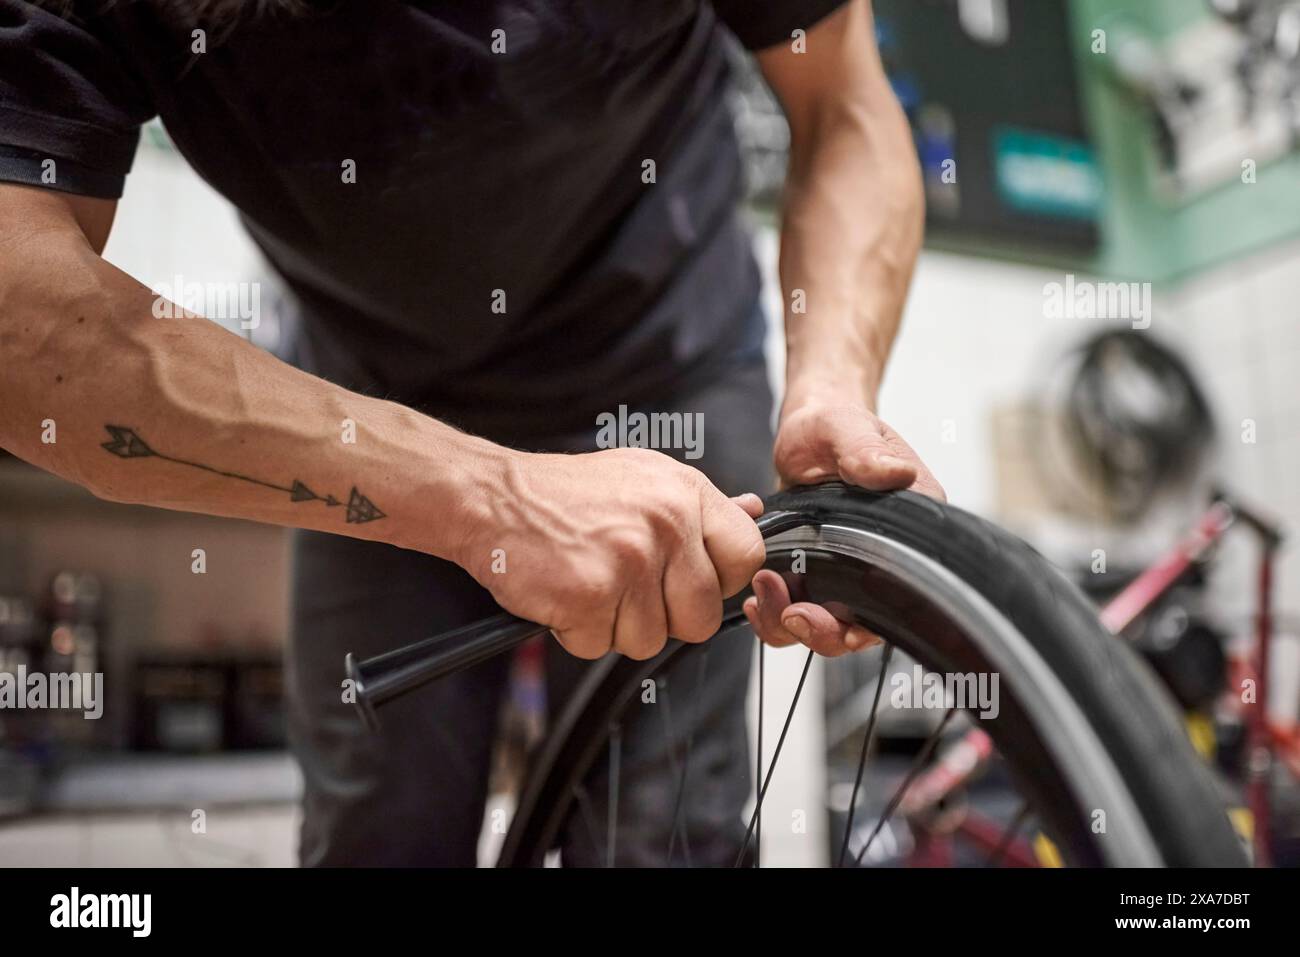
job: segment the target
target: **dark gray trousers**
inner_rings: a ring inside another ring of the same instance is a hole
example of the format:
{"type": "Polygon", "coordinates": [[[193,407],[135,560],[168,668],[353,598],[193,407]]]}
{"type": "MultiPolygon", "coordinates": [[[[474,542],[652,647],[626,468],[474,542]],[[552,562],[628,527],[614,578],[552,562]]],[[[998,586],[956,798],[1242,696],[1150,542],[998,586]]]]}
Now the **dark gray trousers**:
{"type": "MultiPolygon", "coordinates": [[[[290,737],[306,781],[299,857],[304,865],[473,866],[483,816],[496,726],[510,663],[504,656],[414,692],[385,706],[381,733],[368,735],[342,697],[343,659],[346,652],[368,657],[493,614],[498,610],[489,594],[458,567],[432,557],[380,544],[313,532],[299,532],[294,545],[293,622],[288,668],[290,737]]],[[[662,705],[633,707],[621,731],[618,865],[665,864],[674,804],[681,742],[690,736],[693,745],[684,815],[693,864],[730,864],[740,841],[737,824],[752,783],[744,708],[753,643],[747,632],[720,640],[708,652],[703,683],[699,683],[700,657],[687,656],[666,675],[668,722],[662,705]]],[[[726,494],[771,490],[771,395],[762,360],[744,360],[708,384],[646,411],[703,413],[703,457],[692,461],[726,494]]],[[[571,657],[550,640],[547,650],[547,696],[552,713],[561,707],[590,664],[571,657]]],[[[590,829],[571,826],[561,848],[565,864],[603,864],[603,850],[592,846],[590,829]]],[[[586,790],[595,820],[605,822],[604,761],[593,769],[586,790]]],[[[544,443],[550,451],[583,451],[594,447],[595,423],[589,435],[544,443]]]]}

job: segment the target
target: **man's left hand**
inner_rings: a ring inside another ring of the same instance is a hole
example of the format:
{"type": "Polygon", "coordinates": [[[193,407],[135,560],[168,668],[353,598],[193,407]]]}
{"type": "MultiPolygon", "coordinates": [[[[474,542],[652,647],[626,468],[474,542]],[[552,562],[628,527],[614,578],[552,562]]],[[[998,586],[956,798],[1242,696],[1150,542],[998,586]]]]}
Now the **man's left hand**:
{"type": "MultiPolygon", "coordinates": [[[[783,411],[775,446],[775,464],[784,486],[839,480],[874,491],[909,489],[946,501],[944,490],[907,442],[863,403],[811,401],[783,411]]],[[[822,606],[807,602],[793,602],[784,579],[774,571],[762,570],[753,579],[754,596],[746,600],[743,611],[759,638],[774,647],[802,643],[819,654],[833,657],[874,645],[881,640],[861,626],[844,622],[822,606]]]]}

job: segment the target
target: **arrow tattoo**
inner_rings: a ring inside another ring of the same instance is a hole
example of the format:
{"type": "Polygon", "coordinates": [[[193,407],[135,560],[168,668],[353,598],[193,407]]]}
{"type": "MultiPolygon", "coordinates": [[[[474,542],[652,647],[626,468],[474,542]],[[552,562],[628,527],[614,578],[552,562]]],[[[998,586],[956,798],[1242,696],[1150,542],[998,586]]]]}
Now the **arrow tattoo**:
{"type": "Polygon", "coordinates": [[[319,495],[300,480],[294,479],[290,485],[284,486],[242,474],[167,455],[153,449],[131,428],[112,425],[105,425],[112,440],[101,444],[103,449],[122,458],[142,458],[151,457],[288,493],[292,502],[319,501],[327,507],[337,507],[345,504],[345,522],[353,525],[385,518],[385,514],[353,485],[345,503],[331,494],[319,495]]]}

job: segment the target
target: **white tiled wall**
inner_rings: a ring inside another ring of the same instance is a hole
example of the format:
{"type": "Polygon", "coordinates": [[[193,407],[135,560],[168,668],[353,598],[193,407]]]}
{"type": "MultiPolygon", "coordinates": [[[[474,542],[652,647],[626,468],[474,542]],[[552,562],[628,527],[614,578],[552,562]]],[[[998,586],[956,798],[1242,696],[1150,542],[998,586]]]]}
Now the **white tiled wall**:
{"type": "MultiPolygon", "coordinates": [[[[1281,521],[1290,537],[1280,554],[1275,583],[1279,635],[1275,660],[1275,685],[1286,694],[1275,694],[1270,710],[1278,717],[1295,720],[1300,703],[1295,692],[1300,673],[1300,492],[1300,244],[1293,244],[1217,269],[1179,287],[1176,301],[1191,330],[1188,343],[1191,359],[1202,376],[1221,423],[1221,471],[1229,487],[1247,503],[1281,521]],[[1255,442],[1245,441],[1248,420],[1254,423],[1255,442]]],[[[1254,608],[1251,597],[1256,575],[1256,546],[1249,536],[1240,535],[1227,542],[1212,586],[1216,607],[1228,621],[1244,631],[1254,608]]]]}

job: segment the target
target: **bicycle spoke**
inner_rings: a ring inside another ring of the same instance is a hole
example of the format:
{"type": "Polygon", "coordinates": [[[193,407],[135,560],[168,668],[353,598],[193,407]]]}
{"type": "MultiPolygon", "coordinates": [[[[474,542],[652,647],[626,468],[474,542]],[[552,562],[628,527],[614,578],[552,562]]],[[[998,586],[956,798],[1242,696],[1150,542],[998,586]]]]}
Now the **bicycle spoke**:
{"type": "Polygon", "coordinates": [[[807,655],[791,706],[786,716],[776,748],[761,789],[742,844],[734,866],[739,868],[754,831],[774,770],[778,760],[807,677],[814,653],[810,650],[807,655]]]}
{"type": "Polygon", "coordinates": [[[763,724],[765,673],[765,652],[766,644],[760,640],[758,659],[759,669],[758,710],[755,786],[756,805],[759,809],[755,830],[755,868],[761,867],[761,803],[759,799],[758,789],[762,776],[763,746],[763,724]]]}
{"type": "MultiPolygon", "coordinates": [[[[678,755],[678,737],[672,717],[670,687],[669,682],[665,679],[659,679],[661,683],[659,693],[660,711],[664,719],[664,735],[669,744],[667,751],[670,777],[679,778],[680,773],[678,755]]],[[[686,856],[689,867],[689,847],[685,847],[686,856]]],[[[671,846],[670,844],[669,857],[666,866],[671,863],[671,846]]],[[[674,816],[674,831],[676,828],[676,821],[674,816]]]]}
{"type": "Polygon", "coordinates": [[[610,729],[609,747],[610,751],[610,775],[607,816],[607,867],[614,868],[616,857],[618,808],[621,748],[621,725],[613,724],[610,729]]]}
{"type": "Polygon", "coordinates": [[[863,856],[890,817],[901,802],[912,782],[924,767],[930,755],[936,746],[941,735],[956,712],[956,708],[949,708],[942,720],[925,742],[900,786],[891,798],[880,818],[866,841],[855,857],[855,866],[860,864],[863,856]]]}
{"type": "Polygon", "coordinates": [[[659,685],[658,692],[659,710],[663,718],[664,727],[663,732],[670,745],[667,752],[671,775],[675,777],[679,776],[678,740],[671,714],[670,683],[665,679],[657,679],[659,685]]]}
{"type": "Polygon", "coordinates": [[[580,783],[573,788],[573,795],[578,805],[593,853],[598,853],[600,848],[600,842],[597,836],[597,824],[591,807],[590,798],[584,784],[580,783]]]}
{"type": "Polygon", "coordinates": [[[700,702],[707,670],[708,654],[713,642],[708,642],[700,651],[700,660],[695,691],[692,700],[693,719],[688,726],[686,744],[674,806],[668,851],[668,865],[671,866],[677,835],[680,828],[682,834],[683,850],[686,866],[690,868],[691,864],[686,818],[683,813],[685,792],[691,755],[693,748],[695,726],[699,719],[700,702]]]}
{"type": "Polygon", "coordinates": [[[854,819],[858,794],[863,777],[866,762],[874,734],[883,687],[894,648],[893,644],[887,644],[883,652],[870,715],[868,721],[856,773],[842,842],[836,865],[837,869],[842,867],[846,856],[854,819]]]}
{"type": "Polygon", "coordinates": [[[1029,801],[1025,801],[1021,805],[1007,826],[998,844],[987,862],[987,866],[996,866],[1012,845],[1021,827],[1029,815],[1031,809],[1029,801]]]}

